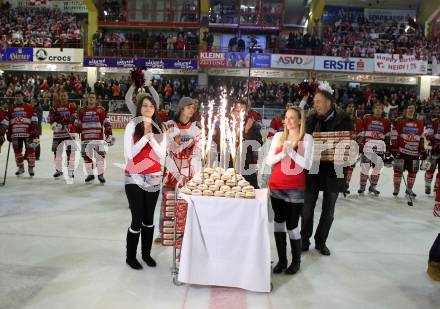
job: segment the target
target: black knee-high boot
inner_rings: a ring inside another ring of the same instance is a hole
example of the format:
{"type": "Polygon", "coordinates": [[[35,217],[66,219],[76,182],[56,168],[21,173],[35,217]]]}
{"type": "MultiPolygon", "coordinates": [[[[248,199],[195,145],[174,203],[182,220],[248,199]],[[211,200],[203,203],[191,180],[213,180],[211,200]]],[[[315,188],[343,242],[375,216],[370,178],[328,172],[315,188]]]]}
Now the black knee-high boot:
{"type": "Polygon", "coordinates": [[[126,263],[132,268],[138,270],[143,268],[141,264],[137,261],[136,257],[136,253],[139,240],[140,233],[133,233],[129,230],[127,231],[126,246],[126,263]]]}
{"type": "Polygon", "coordinates": [[[141,238],[142,254],[142,258],[149,267],[156,267],[156,263],[154,259],[151,256],[151,250],[153,239],[154,230],[154,226],[150,227],[146,227],[142,226],[141,231],[141,238]]]}
{"type": "Polygon", "coordinates": [[[274,232],[275,239],[278,256],[279,260],[276,266],[274,267],[273,271],[276,275],[277,274],[281,273],[287,266],[287,260],[286,249],[287,245],[286,238],[286,232],[274,232]]]}
{"type": "Polygon", "coordinates": [[[297,240],[290,239],[291,248],[292,256],[292,262],[288,268],[286,269],[285,273],[291,275],[295,274],[299,271],[301,262],[301,239],[297,239],[297,240]]]}

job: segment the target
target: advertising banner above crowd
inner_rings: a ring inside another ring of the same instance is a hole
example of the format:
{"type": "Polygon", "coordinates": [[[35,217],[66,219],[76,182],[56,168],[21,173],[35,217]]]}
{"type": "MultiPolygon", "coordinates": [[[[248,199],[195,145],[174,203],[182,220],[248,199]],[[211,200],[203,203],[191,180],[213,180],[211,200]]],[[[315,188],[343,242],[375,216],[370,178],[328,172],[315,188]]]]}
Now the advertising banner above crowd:
{"type": "Polygon", "coordinates": [[[322,71],[346,72],[361,73],[372,73],[374,68],[374,63],[373,59],[363,58],[349,58],[335,57],[319,56],[315,56],[315,70],[322,71]]]}
{"type": "Polygon", "coordinates": [[[184,60],[162,59],[151,59],[143,58],[139,59],[123,58],[112,58],[96,57],[92,58],[86,57],[84,59],[84,67],[114,67],[123,68],[142,67],[160,69],[178,69],[193,70],[197,70],[198,66],[197,64],[197,60],[184,60]]]}
{"type": "MultiPolygon", "coordinates": [[[[247,52],[201,52],[199,55],[199,65],[202,67],[222,67],[245,68],[249,68],[249,60],[250,54],[247,52]]],[[[271,64],[271,53],[252,53],[252,68],[270,68],[271,64]]]]}
{"type": "Polygon", "coordinates": [[[34,49],[25,47],[23,48],[10,47],[3,50],[0,49],[0,60],[3,62],[32,62],[33,58],[33,50],[34,49]]]}
{"type": "Polygon", "coordinates": [[[202,67],[225,67],[226,65],[226,53],[224,52],[201,52],[199,55],[199,65],[202,67]]]}
{"type": "Polygon", "coordinates": [[[58,48],[33,48],[33,61],[39,63],[83,63],[84,55],[83,57],[84,51],[83,49],[66,48],[62,49],[58,48]]]}
{"type": "Polygon", "coordinates": [[[407,74],[426,75],[428,68],[428,62],[425,60],[421,60],[417,59],[415,55],[405,55],[379,54],[375,54],[374,63],[374,72],[397,74],[407,74]]]}
{"type": "Polygon", "coordinates": [[[298,55],[275,54],[272,54],[271,59],[271,68],[291,69],[310,70],[314,69],[314,56],[298,55]]]}
{"type": "Polygon", "coordinates": [[[326,6],[323,13],[322,20],[323,21],[337,21],[342,19],[345,20],[353,21],[357,21],[359,17],[363,17],[364,15],[364,10],[363,8],[355,7],[350,7],[330,6],[326,6]]]}
{"type": "Polygon", "coordinates": [[[87,14],[88,12],[87,7],[84,0],[73,1],[55,0],[16,0],[14,1],[9,1],[13,7],[33,7],[37,6],[41,8],[45,8],[58,9],[63,12],[70,13],[83,13],[87,14]]]}
{"type": "Polygon", "coordinates": [[[364,17],[370,21],[371,22],[379,22],[392,20],[393,21],[401,22],[405,22],[407,17],[409,16],[415,19],[416,15],[416,11],[415,10],[411,10],[379,9],[364,9],[364,17]]]}

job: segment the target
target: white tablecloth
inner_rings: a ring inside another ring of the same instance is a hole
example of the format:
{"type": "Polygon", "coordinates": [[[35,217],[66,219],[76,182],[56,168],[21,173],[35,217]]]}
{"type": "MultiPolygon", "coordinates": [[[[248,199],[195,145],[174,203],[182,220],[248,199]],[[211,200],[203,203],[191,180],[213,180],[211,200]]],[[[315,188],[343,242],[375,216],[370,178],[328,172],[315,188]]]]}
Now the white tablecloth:
{"type": "Polygon", "coordinates": [[[239,199],[229,198],[180,195],[184,199],[188,201],[188,212],[181,254],[178,280],[185,283],[204,285],[235,287],[258,292],[270,292],[271,275],[270,262],[270,244],[268,226],[267,195],[267,189],[256,190],[256,199],[239,199]]]}

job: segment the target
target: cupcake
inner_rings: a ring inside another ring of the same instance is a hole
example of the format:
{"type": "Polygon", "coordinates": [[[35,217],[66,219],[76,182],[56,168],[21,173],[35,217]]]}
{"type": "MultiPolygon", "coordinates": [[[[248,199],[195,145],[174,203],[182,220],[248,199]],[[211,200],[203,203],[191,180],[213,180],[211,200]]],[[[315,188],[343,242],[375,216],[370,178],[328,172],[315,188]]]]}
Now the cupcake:
{"type": "Polygon", "coordinates": [[[256,196],[254,191],[252,192],[246,192],[245,194],[245,198],[252,199],[254,199],[256,196]]]}
{"type": "Polygon", "coordinates": [[[200,176],[196,176],[192,178],[192,182],[197,185],[202,184],[202,182],[203,182],[201,177],[200,176]]]}
{"type": "Polygon", "coordinates": [[[224,185],[224,181],[222,180],[215,180],[215,183],[214,184],[219,187],[223,186],[224,185]]]}
{"type": "Polygon", "coordinates": [[[196,190],[192,190],[192,195],[197,196],[201,196],[202,195],[202,191],[198,189],[194,189],[196,190]]]}
{"type": "Polygon", "coordinates": [[[208,186],[214,185],[215,181],[212,179],[209,178],[204,180],[204,184],[206,184],[208,186]]]}
{"type": "Polygon", "coordinates": [[[226,192],[231,191],[231,187],[226,185],[224,185],[220,187],[220,190],[224,192],[226,192]]]}
{"type": "Polygon", "coordinates": [[[210,190],[204,190],[203,192],[203,196],[213,196],[213,192],[210,190]]]}
{"type": "Polygon", "coordinates": [[[234,198],[236,193],[232,191],[228,191],[224,193],[225,197],[234,198]]]}
{"type": "Polygon", "coordinates": [[[236,192],[235,197],[236,198],[245,198],[245,193],[241,192],[236,192]]]}
{"type": "Polygon", "coordinates": [[[221,175],[215,172],[211,174],[210,177],[212,180],[217,181],[215,180],[219,180],[221,179],[221,175]]]}
{"type": "Polygon", "coordinates": [[[241,192],[242,190],[243,189],[239,186],[233,186],[231,190],[235,192],[241,192]]]}
{"type": "Polygon", "coordinates": [[[210,175],[214,172],[214,169],[210,168],[204,168],[204,173],[206,173],[210,175]]]}
{"type": "Polygon", "coordinates": [[[214,171],[219,174],[224,174],[224,169],[220,167],[216,167],[215,166],[214,171]]]}
{"type": "Polygon", "coordinates": [[[197,189],[201,190],[202,191],[207,190],[210,188],[205,184],[200,184],[202,185],[198,185],[197,189]]]}
{"type": "Polygon", "coordinates": [[[190,195],[192,194],[192,190],[186,187],[183,188],[179,191],[184,194],[190,195]]]}
{"type": "Polygon", "coordinates": [[[228,168],[225,173],[225,174],[230,175],[234,175],[235,173],[235,169],[233,168],[228,168]]]}
{"type": "Polygon", "coordinates": [[[227,180],[226,182],[226,186],[227,185],[231,187],[236,186],[237,183],[235,181],[227,180]]]}
{"type": "Polygon", "coordinates": [[[214,196],[219,197],[224,197],[225,195],[226,194],[222,191],[215,191],[214,194],[214,196]]]}
{"type": "Polygon", "coordinates": [[[243,187],[242,191],[245,192],[255,192],[255,190],[253,186],[248,185],[248,186],[243,187]]]}
{"type": "Polygon", "coordinates": [[[213,192],[221,190],[219,188],[219,187],[215,185],[211,185],[210,187],[209,185],[209,190],[213,191],[213,192]]]}
{"type": "Polygon", "coordinates": [[[240,180],[238,183],[239,186],[244,187],[245,187],[249,185],[249,182],[243,179],[244,180],[240,180]]]}

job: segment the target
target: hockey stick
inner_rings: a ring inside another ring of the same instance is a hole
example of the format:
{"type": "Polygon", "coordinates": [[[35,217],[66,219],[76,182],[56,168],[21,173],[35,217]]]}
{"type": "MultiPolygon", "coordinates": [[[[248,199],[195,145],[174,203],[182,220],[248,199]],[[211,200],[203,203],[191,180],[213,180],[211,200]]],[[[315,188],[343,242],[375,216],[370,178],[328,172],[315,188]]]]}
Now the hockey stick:
{"type": "Polygon", "coordinates": [[[7,174],[8,166],[10,151],[11,146],[11,142],[9,142],[8,150],[7,155],[6,165],[4,174],[4,178],[2,183],[1,186],[5,186],[7,174]]]}
{"type": "MultiPolygon", "coordinates": [[[[408,206],[413,206],[413,202],[412,191],[410,191],[408,195],[405,191],[405,193],[408,199],[408,206]]],[[[402,177],[405,185],[406,191],[408,190],[407,186],[407,182],[404,174],[402,172],[402,177]]]]}

